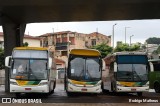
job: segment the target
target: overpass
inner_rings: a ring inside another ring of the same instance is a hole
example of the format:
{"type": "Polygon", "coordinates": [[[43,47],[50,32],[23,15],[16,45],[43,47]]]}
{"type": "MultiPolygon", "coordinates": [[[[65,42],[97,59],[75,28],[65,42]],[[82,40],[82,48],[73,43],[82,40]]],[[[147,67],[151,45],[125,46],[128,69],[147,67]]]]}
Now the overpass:
{"type": "MultiPolygon", "coordinates": [[[[160,1],[158,0],[0,0],[0,25],[2,25],[4,36],[5,57],[6,56],[11,55],[11,52],[14,47],[23,45],[22,44],[23,36],[25,31],[26,25],[27,23],[48,22],[59,22],[80,21],[97,21],[118,20],[132,20],[139,19],[137,20],[144,19],[160,19],[160,1]]],[[[9,74],[7,68],[5,72],[6,80],[6,86],[5,90],[8,91],[8,78],[9,74]]]]}

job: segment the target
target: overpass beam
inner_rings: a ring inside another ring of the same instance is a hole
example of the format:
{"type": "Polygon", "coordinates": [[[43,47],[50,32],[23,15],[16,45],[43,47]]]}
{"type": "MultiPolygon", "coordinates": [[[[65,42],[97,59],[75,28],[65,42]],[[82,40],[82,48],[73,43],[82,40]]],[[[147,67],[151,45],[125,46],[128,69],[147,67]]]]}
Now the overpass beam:
{"type": "MultiPolygon", "coordinates": [[[[2,20],[2,25],[4,37],[4,53],[5,57],[7,56],[11,56],[13,48],[16,47],[22,46],[23,42],[24,32],[25,32],[26,24],[17,23],[7,17],[3,17],[2,20]]],[[[7,68],[5,68],[5,91],[8,92],[9,92],[9,69],[7,68]]]]}

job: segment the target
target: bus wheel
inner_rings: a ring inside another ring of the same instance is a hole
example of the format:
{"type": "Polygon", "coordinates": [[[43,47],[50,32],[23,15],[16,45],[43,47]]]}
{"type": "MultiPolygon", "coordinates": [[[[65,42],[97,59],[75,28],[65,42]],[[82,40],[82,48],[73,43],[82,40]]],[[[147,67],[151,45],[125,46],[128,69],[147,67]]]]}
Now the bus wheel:
{"type": "Polygon", "coordinates": [[[142,96],[142,92],[137,92],[138,97],[139,96],[142,96]]]}
{"type": "Polygon", "coordinates": [[[67,96],[69,97],[73,96],[73,93],[71,92],[67,92],[67,96]]]}
{"type": "Polygon", "coordinates": [[[56,86],[56,81],[55,81],[53,86],[53,90],[52,88],[51,94],[54,93],[54,90],[56,86]]]}
{"type": "Polygon", "coordinates": [[[154,86],[154,88],[156,93],[160,93],[160,84],[159,83],[155,83],[154,86]]]}
{"type": "Polygon", "coordinates": [[[56,80],[54,83],[53,89],[57,88],[56,87],[56,80]]]}
{"type": "Polygon", "coordinates": [[[114,84],[113,86],[113,82],[111,82],[111,90],[114,94],[116,92],[115,89],[114,84]]]}
{"type": "Polygon", "coordinates": [[[102,82],[101,86],[102,92],[103,94],[105,92],[104,88],[104,84],[102,82]]]}

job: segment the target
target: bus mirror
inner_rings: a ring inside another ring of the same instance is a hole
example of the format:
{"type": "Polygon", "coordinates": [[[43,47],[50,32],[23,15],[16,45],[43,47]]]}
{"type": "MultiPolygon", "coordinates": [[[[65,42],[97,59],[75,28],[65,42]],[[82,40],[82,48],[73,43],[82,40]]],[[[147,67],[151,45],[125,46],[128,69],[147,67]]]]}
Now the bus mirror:
{"type": "Polygon", "coordinates": [[[117,65],[116,61],[115,63],[114,61],[114,72],[117,72],[117,67],[118,69],[117,65]]]}
{"type": "Polygon", "coordinates": [[[153,63],[151,62],[149,62],[150,67],[150,71],[153,72],[154,70],[153,63]]]}
{"type": "Polygon", "coordinates": [[[7,56],[5,59],[5,66],[9,68],[11,68],[11,63],[10,65],[12,56],[7,56]]]}
{"type": "Polygon", "coordinates": [[[103,59],[102,61],[102,71],[105,71],[106,67],[105,61],[103,59]]]}
{"type": "Polygon", "coordinates": [[[52,66],[52,58],[49,58],[48,63],[48,68],[50,69],[52,66]]]}

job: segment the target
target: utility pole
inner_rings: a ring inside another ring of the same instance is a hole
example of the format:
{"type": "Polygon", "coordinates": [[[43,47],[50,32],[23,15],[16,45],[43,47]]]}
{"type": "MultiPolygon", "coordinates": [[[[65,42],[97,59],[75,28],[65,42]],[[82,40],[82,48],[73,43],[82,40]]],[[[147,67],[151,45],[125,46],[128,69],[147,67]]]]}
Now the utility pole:
{"type": "Polygon", "coordinates": [[[131,35],[130,38],[130,47],[131,45],[131,37],[135,36],[133,35],[131,35]]]}
{"type": "Polygon", "coordinates": [[[112,32],[113,30],[112,35],[112,45],[114,49],[114,28],[116,24],[117,26],[117,23],[116,23],[113,25],[112,32]]]}
{"type": "Polygon", "coordinates": [[[127,28],[131,28],[129,27],[125,27],[125,45],[126,43],[126,32],[127,28]]]}

